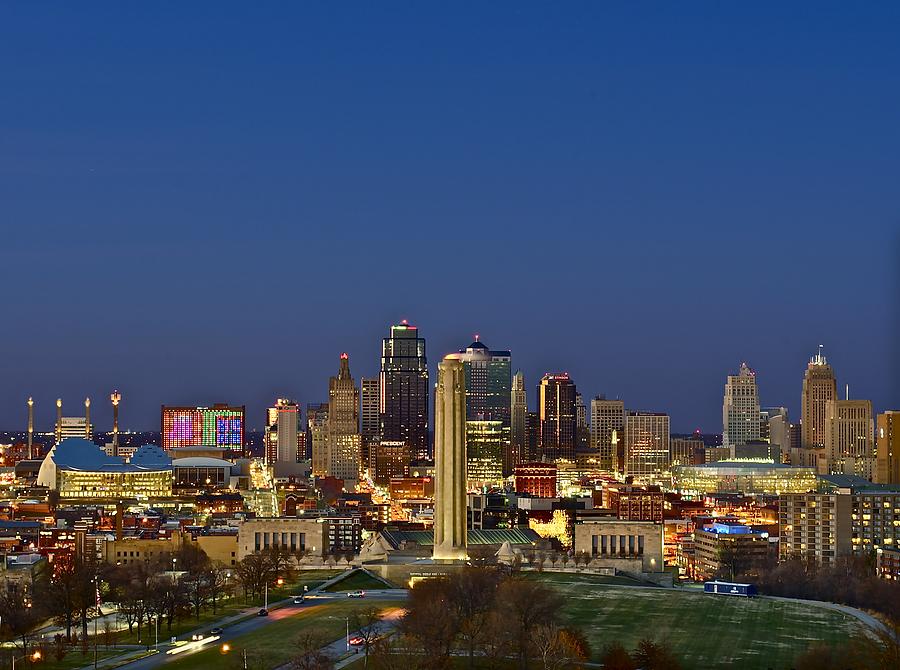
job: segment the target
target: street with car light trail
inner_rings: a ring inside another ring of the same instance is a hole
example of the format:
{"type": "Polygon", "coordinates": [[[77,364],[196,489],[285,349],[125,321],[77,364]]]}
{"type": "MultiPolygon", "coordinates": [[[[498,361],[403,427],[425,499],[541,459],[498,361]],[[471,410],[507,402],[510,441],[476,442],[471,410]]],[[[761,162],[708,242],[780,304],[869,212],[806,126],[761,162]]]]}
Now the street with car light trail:
{"type": "MultiPolygon", "coordinates": [[[[292,599],[287,599],[271,605],[267,616],[253,615],[257,610],[247,609],[235,623],[216,623],[190,632],[182,637],[189,640],[193,635],[202,634],[209,637],[211,628],[222,627],[222,631],[212,643],[190,642],[191,648],[174,655],[165,652],[176,648],[168,641],[161,643],[159,653],[120,666],[132,670],[148,670],[177,663],[198,653],[216,649],[220,652],[225,644],[231,648],[227,653],[240,653],[242,636],[248,635],[276,622],[296,616],[305,616],[317,621],[327,618],[331,609],[337,604],[350,600],[345,592],[330,592],[320,591],[307,594],[302,604],[294,604],[292,599]]],[[[366,590],[364,599],[353,602],[382,605],[407,598],[406,589],[382,589],[378,590],[366,590]]],[[[326,647],[327,652],[337,655],[346,650],[346,633],[326,647]]],[[[386,624],[398,618],[403,611],[398,609],[386,617],[386,624]]],[[[350,638],[357,632],[350,630],[350,638]]]]}

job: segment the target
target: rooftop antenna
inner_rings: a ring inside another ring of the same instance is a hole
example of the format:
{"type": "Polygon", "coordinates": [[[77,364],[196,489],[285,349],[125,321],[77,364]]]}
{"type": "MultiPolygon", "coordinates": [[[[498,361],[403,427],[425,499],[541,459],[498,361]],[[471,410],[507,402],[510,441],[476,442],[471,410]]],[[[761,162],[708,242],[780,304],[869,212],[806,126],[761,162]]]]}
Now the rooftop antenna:
{"type": "Polygon", "coordinates": [[[845,391],[845,400],[849,400],[849,384],[846,384],[845,391]]]}
{"type": "Polygon", "coordinates": [[[90,404],[91,402],[89,397],[87,397],[84,402],[85,406],[86,429],[85,435],[86,439],[90,440],[91,436],[91,432],[90,425],[91,427],[90,416],[90,404]]]}

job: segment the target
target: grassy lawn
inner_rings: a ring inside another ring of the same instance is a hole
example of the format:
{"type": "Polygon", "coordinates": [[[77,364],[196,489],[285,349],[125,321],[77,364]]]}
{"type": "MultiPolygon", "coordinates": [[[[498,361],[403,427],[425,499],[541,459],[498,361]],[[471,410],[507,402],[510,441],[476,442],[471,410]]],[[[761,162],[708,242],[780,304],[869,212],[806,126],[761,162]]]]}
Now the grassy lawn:
{"type": "Polygon", "coordinates": [[[523,575],[552,584],[557,583],[565,584],[576,580],[580,583],[592,585],[613,585],[636,586],[648,586],[648,584],[626,576],[612,576],[584,573],[568,573],[536,572],[530,571],[522,573],[523,575]]]}
{"type": "Polygon", "coordinates": [[[788,668],[796,656],[814,642],[836,643],[851,638],[863,629],[862,624],[846,615],[805,604],[709,595],[661,589],[636,589],[594,584],[578,575],[552,575],[548,581],[565,596],[564,616],[567,621],[581,628],[589,639],[595,659],[605,644],[618,640],[630,650],[643,635],[667,640],[689,668],[788,668]]]}
{"type": "Polygon", "coordinates": [[[273,668],[286,662],[294,655],[293,642],[300,633],[311,630],[318,630],[326,640],[331,641],[341,638],[345,633],[346,627],[345,616],[373,605],[387,609],[393,606],[388,600],[359,600],[347,599],[304,608],[292,616],[272,622],[258,630],[238,637],[228,642],[232,650],[227,654],[223,654],[219,646],[178,660],[165,666],[173,670],[199,670],[222,665],[227,656],[228,663],[240,658],[243,648],[247,650],[249,660],[253,667],[273,668]]]}
{"type": "Polygon", "coordinates": [[[331,592],[380,589],[391,588],[387,583],[373,577],[367,573],[359,570],[353,572],[345,578],[336,583],[329,586],[323,590],[331,592]]]}
{"type": "MultiPolygon", "coordinates": [[[[246,601],[241,593],[236,593],[234,597],[218,602],[215,615],[210,609],[202,611],[199,622],[193,615],[174,622],[170,632],[164,621],[159,628],[160,642],[166,641],[172,636],[178,636],[201,627],[213,627],[223,618],[235,615],[248,608],[258,608],[262,606],[264,598],[252,598],[246,601]]],[[[342,570],[306,570],[298,573],[294,580],[283,586],[269,589],[269,602],[274,603],[294,595],[303,593],[304,585],[312,589],[329,579],[341,574],[342,570]]],[[[126,629],[119,632],[116,638],[116,644],[137,644],[137,635],[136,628],[130,635],[126,629]]],[[[153,643],[155,639],[155,630],[151,628],[148,634],[148,628],[145,623],[141,636],[142,644],[153,643]]],[[[103,637],[100,631],[101,642],[103,637]]]]}

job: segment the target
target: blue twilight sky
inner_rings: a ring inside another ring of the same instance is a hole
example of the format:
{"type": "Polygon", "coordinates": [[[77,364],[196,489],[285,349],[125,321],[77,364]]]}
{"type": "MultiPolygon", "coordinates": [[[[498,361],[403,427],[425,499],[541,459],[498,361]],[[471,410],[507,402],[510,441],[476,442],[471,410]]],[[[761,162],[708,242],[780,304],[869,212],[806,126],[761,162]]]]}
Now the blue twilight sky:
{"type": "Polygon", "coordinates": [[[432,370],[441,354],[468,344],[477,331],[491,348],[509,348],[532,390],[544,371],[569,371],[586,397],[599,393],[624,398],[630,408],[671,412],[674,430],[720,431],[724,377],[745,359],[757,370],[764,404],[786,404],[796,417],[805,363],[820,342],[852,396],[871,398],[877,410],[900,407],[900,268],[900,6],[896,3],[528,3],[229,3],[7,3],[0,6],[0,281],[3,309],[0,429],[24,428],[26,396],[35,396],[39,429],[50,429],[57,395],[72,415],[91,394],[98,428],[107,428],[112,413],[103,399],[118,386],[125,428],[158,429],[159,404],[247,403],[250,427],[262,425],[264,405],[283,393],[307,403],[324,400],[341,351],[349,351],[355,377],[377,372],[380,341],[391,323],[408,317],[426,336],[432,370]]]}

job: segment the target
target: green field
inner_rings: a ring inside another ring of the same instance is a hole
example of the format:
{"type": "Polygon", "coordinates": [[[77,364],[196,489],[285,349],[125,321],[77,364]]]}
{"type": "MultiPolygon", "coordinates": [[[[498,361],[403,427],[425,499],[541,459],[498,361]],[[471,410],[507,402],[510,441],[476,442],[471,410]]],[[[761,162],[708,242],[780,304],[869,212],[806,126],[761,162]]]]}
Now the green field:
{"type": "Polygon", "coordinates": [[[238,637],[228,642],[231,651],[224,655],[220,646],[180,659],[165,666],[173,670],[198,670],[221,665],[224,660],[226,664],[236,663],[246,648],[250,666],[274,668],[286,662],[297,653],[293,642],[301,632],[312,630],[319,631],[328,642],[341,638],[345,633],[347,616],[352,613],[373,606],[389,609],[401,604],[382,600],[362,600],[346,599],[303,608],[293,615],[264,626],[258,630],[238,637]]]}
{"type": "Polygon", "coordinates": [[[570,624],[581,628],[589,639],[595,660],[605,644],[618,641],[630,649],[644,636],[667,640],[688,668],[789,668],[793,660],[813,642],[833,643],[846,641],[864,629],[863,624],[848,615],[805,604],[759,599],[747,599],[665,589],[617,587],[591,583],[580,575],[541,575],[565,596],[564,617],[570,624]]]}

